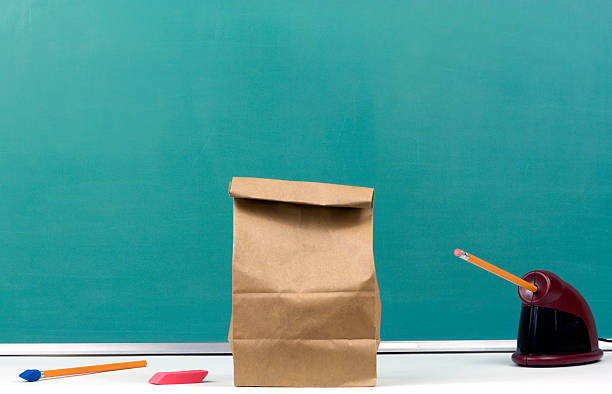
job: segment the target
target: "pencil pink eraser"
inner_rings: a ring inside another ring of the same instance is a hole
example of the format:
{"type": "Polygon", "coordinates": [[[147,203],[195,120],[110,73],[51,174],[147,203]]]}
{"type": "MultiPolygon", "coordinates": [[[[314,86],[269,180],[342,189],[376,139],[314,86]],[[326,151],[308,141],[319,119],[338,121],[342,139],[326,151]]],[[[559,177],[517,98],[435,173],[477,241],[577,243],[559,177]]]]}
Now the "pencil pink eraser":
{"type": "Polygon", "coordinates": [[[202,382],[207,375],[209,371],[201,370],[190,370],[188,371],[164,372],[159,372],[155,374],[150,378],[149,383],[158,385],[177,384],[198,383],[202,382]]]}
{"type": "Polygon", "coordinates": [[[462,251],[463,250],[457,249],[454,250],[454,255],[458,257],[461,255],[462,251]]]}

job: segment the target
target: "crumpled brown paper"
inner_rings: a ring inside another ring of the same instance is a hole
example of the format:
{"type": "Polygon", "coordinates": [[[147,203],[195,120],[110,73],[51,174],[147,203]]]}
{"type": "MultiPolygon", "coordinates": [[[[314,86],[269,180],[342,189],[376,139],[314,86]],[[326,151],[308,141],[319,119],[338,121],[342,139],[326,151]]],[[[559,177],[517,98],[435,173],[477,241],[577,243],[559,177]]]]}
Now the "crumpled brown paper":
{"type": "Polygon", "coordinates": [[[232,281],[232,316],[229,333],[234,362],[234,385],[239,386],[374,386],[376,382],[376,355],[380,339],[380,300],[374,265],[372,242],[373,189],[329,184],[235,177],[230,184],[229,195],[234,198],[234,230],[232,281]]]}

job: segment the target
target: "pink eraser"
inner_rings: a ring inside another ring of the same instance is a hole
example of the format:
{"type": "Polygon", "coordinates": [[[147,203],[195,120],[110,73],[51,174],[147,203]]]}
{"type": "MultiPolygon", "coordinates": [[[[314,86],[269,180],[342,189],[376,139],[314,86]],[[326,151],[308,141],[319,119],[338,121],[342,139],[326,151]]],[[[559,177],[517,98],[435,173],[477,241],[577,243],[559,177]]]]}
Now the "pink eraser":
{"type": "Polygon", "coordinates": [[[457,249],[455,249],[454,252],[455,256],[459,257],[461,255],[462,251],[463,250],[457,249]]]}
{"type": "Polygon", "coordinates": [[[164,372],[159,372],[155,374],[150,378],[149,383],[158,385],[177,384],[198,383],[202,382],[207,375],[209,371],[201,370],[190,370],[188,371],[164,372]]]}

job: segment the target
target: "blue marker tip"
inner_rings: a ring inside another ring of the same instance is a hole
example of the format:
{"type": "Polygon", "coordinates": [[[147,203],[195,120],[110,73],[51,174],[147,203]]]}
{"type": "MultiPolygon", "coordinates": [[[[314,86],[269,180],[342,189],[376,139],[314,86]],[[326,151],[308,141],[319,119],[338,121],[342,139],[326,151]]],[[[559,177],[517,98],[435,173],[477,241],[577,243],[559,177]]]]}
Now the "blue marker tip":
{"type": "Polygon", "coordinates": [[[19,376],[20,377],[26,380],[31,382],[36,381],[40,379],[42,375],[41,371],[40,371],[36,369],[30,369],[21,373],[19,376]]]}

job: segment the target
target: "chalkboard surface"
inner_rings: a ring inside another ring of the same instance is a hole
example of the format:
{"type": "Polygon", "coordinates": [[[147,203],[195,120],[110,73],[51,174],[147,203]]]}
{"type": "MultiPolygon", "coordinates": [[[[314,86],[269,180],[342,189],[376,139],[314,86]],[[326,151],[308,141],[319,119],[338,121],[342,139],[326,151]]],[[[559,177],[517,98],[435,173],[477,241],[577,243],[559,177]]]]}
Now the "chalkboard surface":
{"type": "Polygon", "coordinates": [[[550,269],[579,289],[591,305],[601,335],[612,336],[612,28],[612,1],[151,1],[3,0],[0,9],[0,342],[178,342],[226,340],[231,302],[232,202],[226,191],[232,175],[335,183],[375,187],[374,229],[375,261],[382,294],[382,340],[510,339],[516,337],[520,305],[515,287],[452,256],[458,247],[520,275],[532,269],[550,269]]]}

